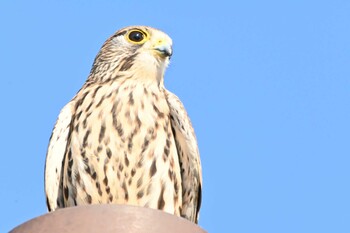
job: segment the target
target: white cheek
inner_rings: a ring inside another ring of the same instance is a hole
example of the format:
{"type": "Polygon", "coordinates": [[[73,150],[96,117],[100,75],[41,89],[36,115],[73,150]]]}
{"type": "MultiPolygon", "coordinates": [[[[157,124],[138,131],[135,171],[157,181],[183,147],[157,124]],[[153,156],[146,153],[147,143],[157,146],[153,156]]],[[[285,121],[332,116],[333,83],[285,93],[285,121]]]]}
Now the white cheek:
{"type": "Polygon", "coordinates": [[[116,37],[115,37],[111,40],[115,43],[113,44],[117,44],[119,46],[125,46],[127,45],[124,36],[118,36],[116,37]]]}
{"type": "Polygon", "coordinates": [[[133,72],[135,72],[136,76],[141,78],[144,80],[151,80],[155,81],[156,80],[160,83],[163,78],[164,73],[169,61],[168,57],[166,60],[159,58],[153,54],[149,52],[143,52],[145,53],[140,53],[136,58],[133,68],[133,72]]]}
{"type": "Polygon", "coordinates": [[[154,66],[152,67],[157,66],[159,66],[160,65],[154,56],[153,57],[150,53],[146,52],[148,53],[140,53],[138,57],[137,56],[137,60],[141,61],[140,62],[140,64],[144,64],[144,65],[149,67],[154,66]]]}
{"type": "Polygon", "coordinates": [[[138,62],[139,60],[138,64],[141,64],[143,69],[148,70],[154,72],[161,73],[163,74],[169,63],[169,59],[168,58],[164,59],[162,59],[156,55],[148,52],[144,53],[141,53],[137,58],[138,62]]]}

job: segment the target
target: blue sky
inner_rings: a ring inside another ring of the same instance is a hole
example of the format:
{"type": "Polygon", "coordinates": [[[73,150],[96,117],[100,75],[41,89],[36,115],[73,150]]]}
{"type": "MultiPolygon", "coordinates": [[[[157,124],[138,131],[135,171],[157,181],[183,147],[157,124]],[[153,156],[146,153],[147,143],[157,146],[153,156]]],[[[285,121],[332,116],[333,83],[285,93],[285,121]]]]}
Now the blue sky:
{"type": "Polygon", "coordinates": [[[180,97],[191,116],[198,138],[203,168],[203,198],[200,225],[209,232],[237,232],[244,233],[269,232],[350,232],[350,110],[349,106],[350,92],[350,1],[271,1],[188,1],[184,2],[146,1],[56,1],[15,1],[0,2],[1,54],[1,112],[0,117],[2,158],[0,166],[0,198],[2,205],[0,212],[0,232],[4,232],[27,220],[46,213],[43,177],[46,150],[53,125],[61,108],[72,98],[85,81],[94,58],[103,42],[118,29],[130,25],[147,25],[162,29],[170,35],[174,42],[174,54],[165,78],[166,86],[180,97]]]}

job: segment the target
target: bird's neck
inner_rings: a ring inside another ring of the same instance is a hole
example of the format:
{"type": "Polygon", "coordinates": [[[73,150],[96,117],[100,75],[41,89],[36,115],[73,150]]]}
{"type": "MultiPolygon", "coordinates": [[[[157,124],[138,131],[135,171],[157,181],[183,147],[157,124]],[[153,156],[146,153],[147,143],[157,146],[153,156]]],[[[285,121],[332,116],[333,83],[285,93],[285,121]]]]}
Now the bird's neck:
{"type": "Polygon", "coordinates": [[[142,65],[134,67],[129,71],[131,79],[132,79],[141,83],[156,83],[159,85],[163,83],[165,69],[160,69],[162,68],[155,66],[157,65],[152,65],[142,64],[142,65]]]}
{"type": "Polygon", "coordinates": [[[155,82],[159,84],[163,83],[164,74],[168,64],[168,60],[162,59],[161,58],[152,56],[148,53],[142,53],[135,57],[133,64],[128,71],[129,71],[132,77],[133,78],[140,82],[155,82]]]}
{"type": "Polygon", "coordinates": [[[118,63],[99,63],[99,65],[92,68],[88,81],[93,82],[105,83],[106,82],[115,81],[121,79],[128,79],[138,81],[138,82],[147,84],[152,83],[156,83],[160,86],[163,86],[164,74],[167,66],[166,62],[153,59],[147,59],[146,61],[140,62],[135,61],[126,69],[122,69],[122,66],[115,65],[118,63]]]}

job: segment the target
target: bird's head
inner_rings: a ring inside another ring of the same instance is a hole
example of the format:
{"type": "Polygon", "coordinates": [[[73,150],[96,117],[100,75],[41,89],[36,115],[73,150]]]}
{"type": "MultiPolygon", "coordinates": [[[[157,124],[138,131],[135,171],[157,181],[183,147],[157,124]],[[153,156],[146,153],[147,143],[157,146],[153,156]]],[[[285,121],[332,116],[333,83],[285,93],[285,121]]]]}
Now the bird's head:
{"type": "Polygon", "coordinates": [[[172,40],[168,35],[154,28],[143,26],[129,26],[118,31],[108,39],[103,45],[95,59],[89,78],[90,81],[98,81],[102,82],[107,81],[114,80],[118,78],[132,78],[147,81],[158,81],[158,83],[162,83],[163,75],[172,54],[172,40]]]}

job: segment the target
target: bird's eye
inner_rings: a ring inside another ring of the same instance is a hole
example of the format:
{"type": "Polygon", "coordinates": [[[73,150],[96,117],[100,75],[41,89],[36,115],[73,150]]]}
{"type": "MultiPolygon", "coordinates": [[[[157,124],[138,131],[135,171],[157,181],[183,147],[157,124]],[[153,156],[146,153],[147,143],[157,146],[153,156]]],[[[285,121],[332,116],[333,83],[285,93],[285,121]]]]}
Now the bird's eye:
{"type": "Polygon", "coordinates": [[[138,31],[133,31],[129,34],[129,38],[131,41],[138,42],[142,41],[144,37],[142,33],[138,31]]]}
{"type": "Polygon", "coordinates": [[[142,31],[138,30],[134,30],[130,32],[129,32],[127,36],[128,40],[134,43],[139,44],[143,42],[147,38],[147,34],[142,31]]]}

